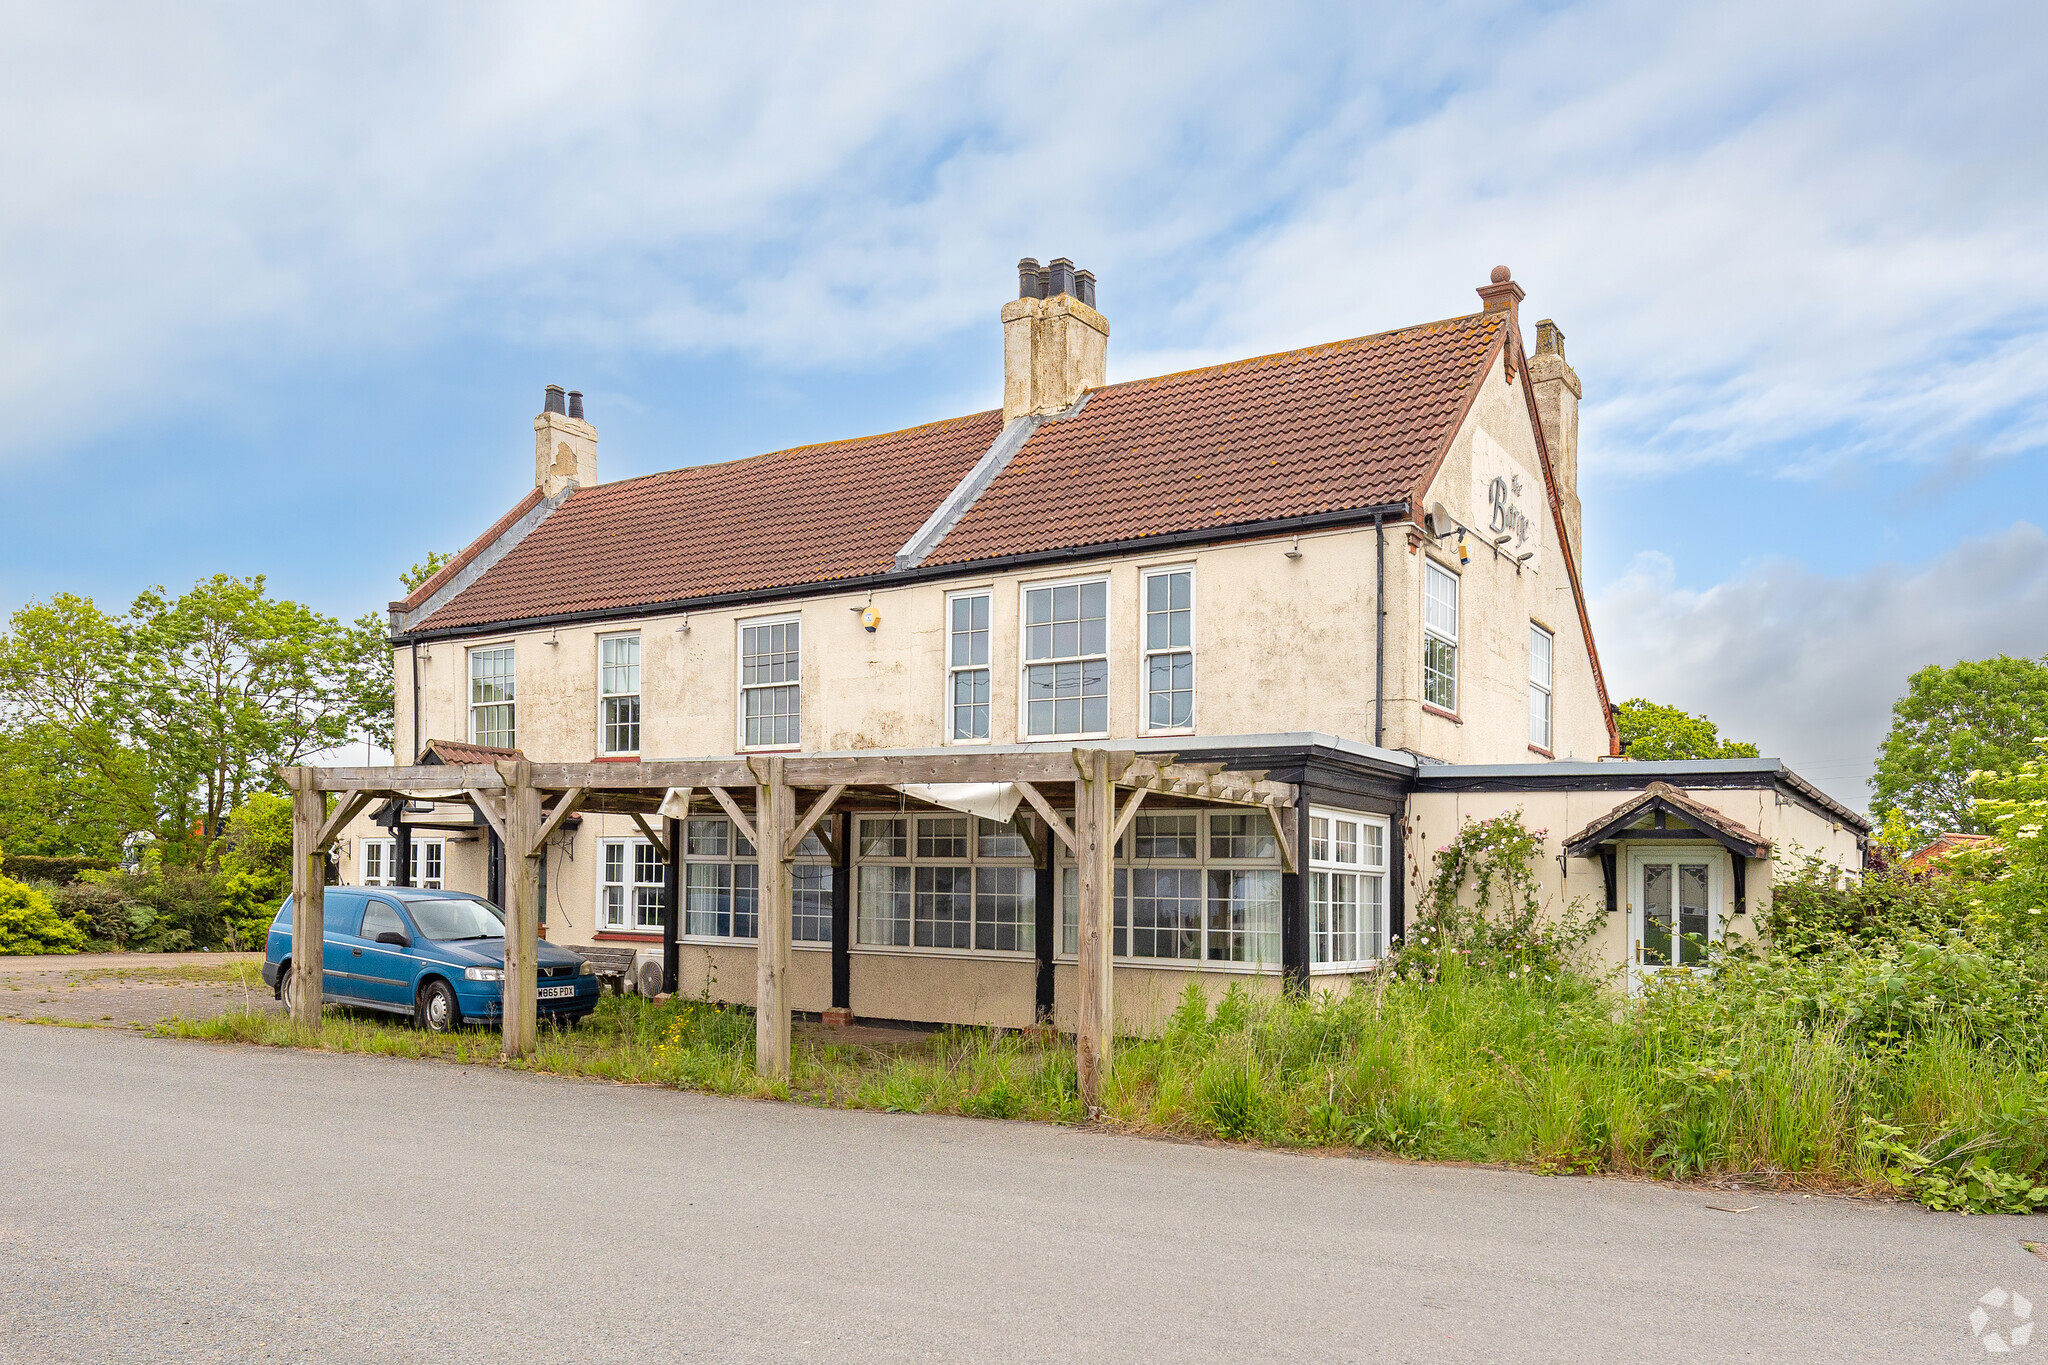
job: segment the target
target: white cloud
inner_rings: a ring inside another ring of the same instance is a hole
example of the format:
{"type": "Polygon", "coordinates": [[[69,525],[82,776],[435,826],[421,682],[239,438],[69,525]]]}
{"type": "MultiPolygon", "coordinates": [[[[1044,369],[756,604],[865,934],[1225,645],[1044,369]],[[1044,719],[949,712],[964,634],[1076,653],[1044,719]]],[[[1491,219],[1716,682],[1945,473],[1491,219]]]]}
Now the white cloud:
{"type": "Polygon", "coordinates": [[[2048,408],[2036,377],[2048,361],[2048,184],[2029,54],[2048,44],[2048,10],[1944,4],[1647,7],[1606,0],[1543,11],[1502,5],[1258,10],[1230,5],[787,8],[301,6],[274,9],[47,6],[13,15],[0,156],[0,401],[60,411],[73,438],[164,410],[178,392],[224,403],[250,365],[471,335],[688,354],[733,349],[777,368],[886,368],[934,338],[989,324],[1015,255],[1067,252],[1103,275],[1116,376],[1289,347],[1466,310],[1488,266],[1506,259],[1531,291],[1532,316],[1557,315],[1588,385],[1588,478],[1758,456],[1793,471],[1890,456],[1939,461],[1964,442],[2005,457],[2048,441],[2048,408]]]}
{"type": "Polygon", "coordinates": [[[1829,577],[1782,558],[1754,564],[1739,578],[1699,592],[1675,586],[1672,562],[1658,553],[1641,554],[1627,573],[1595,597],[1592,616],[1610,690],[1616,702],[1639,695],[1709,716],[1727,737],[1751,740],[1852,806],[1864,807],[1875,753],[1890,723],[1890,710],[1913,670],[2002,653],[2038,657],[2048,648],[2048,533],[2018,521],[2000,534],[1965,541],[1932,563],[1910,568],[1890,563],[1850,577],[1829,577]]]}

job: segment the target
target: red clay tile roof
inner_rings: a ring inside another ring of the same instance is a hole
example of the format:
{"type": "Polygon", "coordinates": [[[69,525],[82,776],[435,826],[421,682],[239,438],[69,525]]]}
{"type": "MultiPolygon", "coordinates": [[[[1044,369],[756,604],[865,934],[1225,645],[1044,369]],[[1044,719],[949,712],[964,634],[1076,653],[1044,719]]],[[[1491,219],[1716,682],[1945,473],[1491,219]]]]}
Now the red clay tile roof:
{"type": "Polygon", "coordinates": [[[1394,503],[1410,495],[1451,435],[1506,315],[1493,312],[1095,390],[1075,417],[1042,426],[924,563],[947,564],[1394,503]]]}
{"type": "Polygon", "coordinates": [[[422,764],[439,763],[447,765],[488,764],[498,759],[521,759],[525,757],[519,749],[479,745],[443,739],[430,739],[422,749],[418,762],[422,764]]]}
{"type": "Polygon", "coordinates": [[[788,450],[580,489],[476,581],[420,625],[427,630],[698,598],[883,573],[893,567],[896,553],[995,440],[1002,426],[1000,412],[992,411],[884,435],[788,450]]]}
{"type": "MultiPolygon", "coordinates": [[[[1447,445],[1502,334],[1503,313],[1482,313],[1331,344],[1093,390],[1077,414],[1041,426],[924,562],[939,566],[1396,503],[1414,494],[1447,445]]],[[[789,450],[578,490],[472,584],[415,628],[434,632],[539,617],[632,608],[880,575],[893,570],[897,553],[993,443],[1003,424],[993,411],[885,435],[789,450]]],[[[416,607],[478,546],[406,600],[416,607]]],[[[533,503],[531,496],[477,543],[482,547],[533,503]]]]}

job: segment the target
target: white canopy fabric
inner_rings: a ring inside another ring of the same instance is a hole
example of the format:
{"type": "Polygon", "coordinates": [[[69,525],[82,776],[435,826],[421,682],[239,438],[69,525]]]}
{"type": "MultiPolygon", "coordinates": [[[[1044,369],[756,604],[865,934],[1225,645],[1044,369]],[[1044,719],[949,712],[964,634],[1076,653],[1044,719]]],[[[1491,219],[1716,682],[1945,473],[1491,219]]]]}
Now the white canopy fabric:
{"type": "Polygon", "coordinates": [[[924,784],[893,784],[896,790],[917,799],[1000,823],[1010,821],[1024,796],[1015,783],[968,783],[924,784]]]}
{"type": "Polygon", "coordinates": [[[681,819],[687,816],[690,804],[692,789],[671,787],[666,790],[657,812],[660,817],[671,819],[681,819]]]}

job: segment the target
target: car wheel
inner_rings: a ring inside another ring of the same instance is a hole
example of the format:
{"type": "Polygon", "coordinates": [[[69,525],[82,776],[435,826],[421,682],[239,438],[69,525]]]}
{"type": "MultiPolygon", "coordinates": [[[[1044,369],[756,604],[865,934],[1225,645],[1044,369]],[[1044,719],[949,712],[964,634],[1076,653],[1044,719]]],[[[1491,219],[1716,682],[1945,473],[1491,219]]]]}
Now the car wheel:
{"type": "Polygon", "coordinates": [[[448,1033],[459,1027],[462,1018],[459,1006],[451,986],[445,980],[433,979],[421,988],[416,1001],[416,1020],[422,1029],[431,1033],[448,1033]]]}
{"type": "Polygon", "coordinates": [[[288,961],[280,965],[275,990],[275,997],[279,1002],[288,1004],[288,1000],[293,972],[292,966],[288,961]]]}

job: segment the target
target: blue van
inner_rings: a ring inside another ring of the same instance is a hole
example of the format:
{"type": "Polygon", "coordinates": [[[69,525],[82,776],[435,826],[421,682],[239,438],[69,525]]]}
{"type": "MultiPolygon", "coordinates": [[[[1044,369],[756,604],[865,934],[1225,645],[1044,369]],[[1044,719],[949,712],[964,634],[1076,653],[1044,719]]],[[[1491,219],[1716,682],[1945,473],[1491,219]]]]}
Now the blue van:
{"type": "MultiPolygon", "coordinates": [[[[486,901],[462,892],[400,888],[335,887],[324,890],[323,1001],[411,1016],[428,1032],[447,1032],[466,1022],[491,1023],[501,1020],[505,935],[502,911],[486,901]]],[[[566,948],[542,941],[538,945],[538,1017],[571,1023],[583,1020],[597,1005],[601,984],[590,964],[566,948]]],[[[287,897],[269,931],[263,976],[281,1001],[292,972],[292,899],[287,897]]]]}

